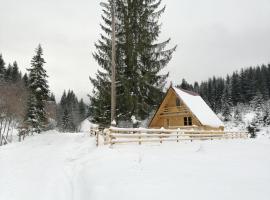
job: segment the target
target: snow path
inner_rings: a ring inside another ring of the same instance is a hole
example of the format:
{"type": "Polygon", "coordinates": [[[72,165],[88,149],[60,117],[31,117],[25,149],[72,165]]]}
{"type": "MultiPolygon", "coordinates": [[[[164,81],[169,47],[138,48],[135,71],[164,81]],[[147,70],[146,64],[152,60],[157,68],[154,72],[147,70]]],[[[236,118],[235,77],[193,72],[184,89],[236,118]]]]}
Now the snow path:
{"type": "Polygon", "coordinates": [[[47,134],[42,134],[27,138],[23,143],[16,143],[6,146],[0,148],[0,200],[20,200],[46,200],[59,200],[66,199],[64,200],[74,199],[74,190],[73,179],[77,169],[79,171],[80,158],[92,151],[94,147],[94,141],[85,134],[68,134],[51,133],[47,134]]]}
{"type": "Polygon", "coordinates": [[[266,200],[270,199],[270,192],[269,188],[270,180],[270,138],[261,138],[253,140],[230,140],[176,143],[170,142],[162,144],[134,145],[119,145],[109,149],[106,145],[96,149],[94,139],[84,134],[61,134],[53,132],[30,137],[22,143],[16,143],[0,148],[0,200],[103,200],[107,199],[118,200],[147,200],[152,199],[156,200],[167,199],[174,200],[184,199],[223,200],[227,199],[266,200]]]}

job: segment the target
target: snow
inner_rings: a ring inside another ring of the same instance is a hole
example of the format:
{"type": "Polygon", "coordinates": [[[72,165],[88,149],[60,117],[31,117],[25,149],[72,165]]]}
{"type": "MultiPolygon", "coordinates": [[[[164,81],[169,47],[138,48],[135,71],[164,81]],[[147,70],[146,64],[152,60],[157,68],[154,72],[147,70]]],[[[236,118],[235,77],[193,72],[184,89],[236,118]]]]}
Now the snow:
{"type": "Polygon", "coordinates": [[[40,92],[42,90],[39,86],[37,89],[36,87],[36,92],[40,92]]]}
{"type": "Polygon", "coordinates": [[[223,140],[188,142],[169,142],[138,145],[116,145],[112,147],[104,146],[95,148],[95,139],[84,133],[62,134],[53,131],[27,138],[23,143],[15,143],[0,147],[0,199],[7,200],[87,200],[91,199],[96,200],[127,200],[146,200],[150,199],[159,200],[167,199],[176,200],[182,199],[189,200],[199,199],[204,200],[226,200],[230,199],[261,200],[268,200],[270,195],[269,187],[270,179],[269,169],[270,165],[270,142],[269,135],[257,139],[237,140],[223,140]]]}
{"type": "Polygon", "coordinates": [[[136,119],[137,118],[133,115],[132,114],[131,119],[132,123],[135,124],[139,123],[140,121],[136,119]]]}
{"type": "Polygon", "coordinates": [[[84,119],[86,120],[82,121],[79,128],[80,132],[89,133],[91,128],[96,128],[99,126],[95,124],[94,124],[89,121],[89,119],[84,119]]]}
{"type": "Polygon", "coordinates": [[[116,121],[114,119],[111,123],[111,125],[116,126],[116,121]]]}
{"type": "Polygon", "coordinates": [[[174,90],[177,94],[182,100],[186,105],[193,113],[203,125],[209,125],[207,126],[217,127],[224,126],[223,122],[222,122],[212,110],[206,103],[199,95],[192,95],[182,90],[175,87],[173,87],[174,90]]]}
{"type": "Polygon", "coordinates": [[[254,112],[248,112],[250,113],[246,113],[243,117],[243,121],[246,125],[247,124],[251,123],[256,116],[256,113],[254,112]]]}

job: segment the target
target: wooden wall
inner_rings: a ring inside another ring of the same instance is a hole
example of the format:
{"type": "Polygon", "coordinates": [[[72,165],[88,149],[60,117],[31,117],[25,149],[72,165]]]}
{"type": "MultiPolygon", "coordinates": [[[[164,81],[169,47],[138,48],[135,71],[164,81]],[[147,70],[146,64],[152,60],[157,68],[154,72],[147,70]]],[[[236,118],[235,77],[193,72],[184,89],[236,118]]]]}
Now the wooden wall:
{"type": "Polygon", "coordinates": [[[169,128],[197,128],[203,130],[223,130],[224,128],[222,127],[216,128],[208,126],[203,126],[199,121],[193,114],[181,99],[180,100],[180,106],[176,106],[176,100],[178,97],[172,88],[171,87],[168,91],[166,96],[159,108],[154,117],[149,125],[149,128],[162,128],[160,127],[169,128]],[[192,119],[192,126],[185,126],[184,123],[184,117],[191,117],[192,119]]]}

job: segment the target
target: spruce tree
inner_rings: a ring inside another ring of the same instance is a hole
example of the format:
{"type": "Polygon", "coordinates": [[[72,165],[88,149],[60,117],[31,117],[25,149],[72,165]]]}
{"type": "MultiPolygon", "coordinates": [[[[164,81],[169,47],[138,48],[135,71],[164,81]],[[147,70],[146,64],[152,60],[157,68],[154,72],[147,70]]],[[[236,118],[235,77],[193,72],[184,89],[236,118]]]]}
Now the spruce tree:
{"type": "Polygon", "coordinates": [[[21,77],[21,74],[20,74],[17,62],[15,61],[13,64],[11,74],[11,79],[13,83],[15,83],[19,81],[21,77]]]}
{"type": "Polygon", "coordinates": [[[240,105],[239,104],[235,107],[234,112],[234,120],[238,123],[242,121],[242,114],[240,109],[240,105]]]}
{"type": "Polygon", "coordinates": [[[269,75],[270,77],[270,72],[269,74],[266,66],[267,65],[262,65],[260,68],[259,76],[260,84],[261,85],[258,85],[265,101],[267,101],[269,98],[269,94],[270,96],[269,92],[270,86],[268,86],[268,78],[270,81],[269,75]]]}
{"type": "Polygon", "coordinates": [[[78,106],[79,108],[80,122],[82,122],[86,117],[86,106],[83,100],[84,99],[81,99],[78,106]]]}
{"type": "Polygon", "coordinates": [[[62,132],[74,131],[72,130],[73,128],[73,122],[72,122],[70,114],[67,109],[64,109],[64,111],[62,117],[62,118],[61,128],[62,132]]]}
{"type": "Polygon", "coordinates": [[[231,117],[231,112],[232,104],[231,95],[229,87],[229,85],[226,85],[224,89],[224,91],[222,97],[222,114],[224,118],[224,121],[229,121],[231,117]]]}
{"type": "Polygon", "coordinates": [[[38,117],[38,115],[36,105],[36,99],[34,95],[32,94],[31,93],[28,97],[27,107],[29,108],[27,110],[25,122],[30,132],[31,131],[32,133],[36,132],[39,133],[41,132],[41,128],[39,124],[38,117]]]}
{"type": "Polygon", "coordinates": [[[263,122],[265,126],[269,126],[270,124],[270,110],[269,112],[270,107],[268,107],[268,108],[264,110],[263,115],[263,122]]]}
{"type": "Polygon", "coordinates": [[[22,79],[24,84],[24,86],[28,87],[28,83],[29,81],[27,73],[25,73],[22,79]]]}
{"type": "Polygon", "coordinates": [[[237,105],[237,103],[241,102],[242,98],[241,100],[241,93],[240,78],[238,74],[239,73],[234,72],[231,78],[231,91],[232,101],[233,105],[237,105]]]}
{"type": "Polygon", "coordinates": [[[198,93],[199,95],[200,90],[199,83],[197,82],[195,82],[193,88],[194,88],[194,92],[198,93]]]}
{"type": "Polygon", "coordinates": [[[180,86],[177,87],[187,90],[193,91],[193,86],[190,84],[184,79],[182,79],[182,84],[181,82],[180,86]]]}
{"type": "Polygon", "coordinates": [[[12,76],[13,66],[10,64],[8,64],[7,69],[6,67],[4,78],[6,82],[11,82],[12,80],[12,76]]]}
{"type": "Polygon", "coordinates": [[[49,101],[56,102],[55,96],[52,92],[49,97],[49,101]]]}
{"type": "Polygon", "coordinates": [[[263,103],[264,105],[263,97],[260,91],[258,89],[256,93],[256,94],[253,98],[250,103],[251,103],[251,107],[252,106],[254,111],[255,111],[256,116],[254,120],[254,124],[255,123],[258,125],[256,126],[263,124],[263,103]]]}
{"type": "MultiPolygon", "coordinates": [[[[28,111],[31,110],[36,110],[35,120],[38,122],[37,132],[40,133],[45,127],[47,123],[47,118],[45,108],[45,104],[48,99],[49,95],[49,87],[47,83],[47,77],[48,77],[45,69],[44,68],[45,61],[43,57],[43,51],[41,47],[41,45],[39,45],[35,51],[36,55],[32,58],[31,63],[31,67],[28,69],[29,73],[29,78],[28,82],[31,95],[30,96],[35,99],[35,103],[30,104],[28,107],[28,111]]],[[[34,124],[30,124],[30,126],[34,126],[34,124]]]]}
{"type": "MultiPolygon", "coordinates": [[[[161,15],[165,10],[165,6],[159,9],[161,1],[157,0],[148,0],[126,1],[116,0],[116,47],[116,68],[117,90],[117,120],[130,120],[130,117],[134,115],[138,119],[145,119],[157,104],[158,105],[163,95],[163,90],[168,74],[161,74],[160,72],[169,62],[176,47],[170,49],[166,49],[167,44],[169,44],[170,39],[160,43],[157,42],[160,31],[159,19],[161,15]]],[[[103,70],[98,70],[95,78],[90,78],[93,85],[94,89],[90,97],[91,104],[90,109],[93,120],[97,123],[106,124],[110,124],[110,90],[111,64],[111,1],[107,1],[106,3],[102,3],[103,9],[103,13],[102,18],[104,22],[101,27],[104,32],[101,36],[101,38],[95,45],[97,50],[93,55],[96,60],[103,70]]]]}
{"type": "Polygon", "coordinates": [[[3,82],[4,81],[5,71],[6,70],[5,67],[5,63],[2,57],[2,54],[0,54],[0,82],[3,82]]]}

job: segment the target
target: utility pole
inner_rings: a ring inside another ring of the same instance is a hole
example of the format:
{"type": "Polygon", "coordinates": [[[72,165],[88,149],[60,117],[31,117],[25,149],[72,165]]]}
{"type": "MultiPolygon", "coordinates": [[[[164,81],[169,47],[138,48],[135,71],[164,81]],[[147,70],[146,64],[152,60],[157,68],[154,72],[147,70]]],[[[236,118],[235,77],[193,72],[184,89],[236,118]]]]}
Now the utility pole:
{"type": "Polygon", "coordinates": [[[112,70],[111,79],[111,124],[112,126],[116,126],[116,83],[115,79],[116,69],[115,52],[115,4],[114,0],[112,0],[111,15],[112,13],[112,54],[111,63],[112,67],[111,72],[112,70]]]}

